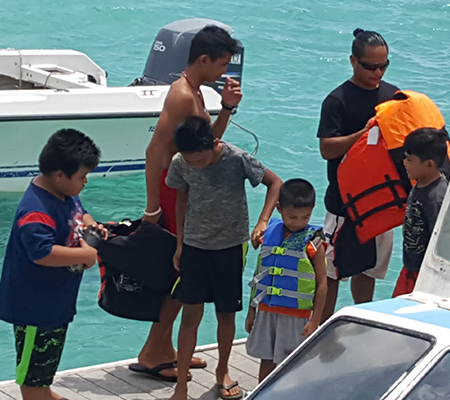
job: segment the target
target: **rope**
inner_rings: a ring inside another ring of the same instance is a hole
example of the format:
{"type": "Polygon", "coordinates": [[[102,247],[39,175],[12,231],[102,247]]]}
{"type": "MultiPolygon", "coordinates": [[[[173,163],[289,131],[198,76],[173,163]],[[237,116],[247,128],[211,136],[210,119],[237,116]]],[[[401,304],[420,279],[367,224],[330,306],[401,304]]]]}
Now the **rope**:
{"type": "Polygon", "coordinates": [[[251,154],[252,156],[256,155],[259,149],[259,139],[257,135],[253,132],[246,128],[233,121],[231,121],[231,125],[232,124],[245,132],[250,134],[253,138],[255,141],[255,146],[251,154]]]}
{"type": "Polygon", "coordinates": [[[51,72],[50,71],[46,78],[43,86],[43,89],[46,89],[47,88],[47,84],[50,77],[53,73],[54,71],[51,72]]]}

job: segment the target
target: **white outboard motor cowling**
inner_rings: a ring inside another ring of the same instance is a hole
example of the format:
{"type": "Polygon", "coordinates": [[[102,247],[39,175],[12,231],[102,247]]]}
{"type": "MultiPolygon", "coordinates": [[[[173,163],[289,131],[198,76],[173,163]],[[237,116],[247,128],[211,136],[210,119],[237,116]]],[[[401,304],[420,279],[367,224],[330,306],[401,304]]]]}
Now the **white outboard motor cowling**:
{"type": "MultiPolygon", "coordinates": [[[[152,46],[144,71],[143,77],[134,81],[132,85],[153,85],[170,84],[181,76],[181,72],[186,68],[191,41],[198,31],[209,25],[215,25],[221,27],[231,35],[233,31],[231,27],[218,21],[207,19],[194,18],[176,21],[165,26],[160,30],[152,46]]],[[[242,43],[236,39],[238,51],[233,57],[227,68],[227,73],[214,83],[206,83],[204,84],[213,87],[217,92],[221,93],[227,76],[242,82],[242,77],[244,50],[242,43]]]]}

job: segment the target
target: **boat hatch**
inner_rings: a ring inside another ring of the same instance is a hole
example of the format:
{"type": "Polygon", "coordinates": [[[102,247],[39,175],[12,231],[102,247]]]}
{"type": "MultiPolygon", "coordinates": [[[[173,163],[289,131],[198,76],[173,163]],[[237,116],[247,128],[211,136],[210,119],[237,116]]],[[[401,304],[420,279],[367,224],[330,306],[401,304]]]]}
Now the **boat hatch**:
{"type": "Polygon", "coordinates": [[[432,348],[435,341],[433,336],[412,331],[377,322],[350,317],[340,317],[331,322],[313,338],[302,346],[301,351],[297,351],[271,375],[267,379],[266,383],[257,388],[248,399],[265,400],[301,400],[305,399],[326,400],[379,400],[397,384],[432,348]]]}
{"type": "Polygon", "coordinates": [[[404,399],[407,400],[421,400],[425,399],[440,400],[448,400],[450,397],[450,352],[447,352],[432,368],[425,376],[404,399]]]}

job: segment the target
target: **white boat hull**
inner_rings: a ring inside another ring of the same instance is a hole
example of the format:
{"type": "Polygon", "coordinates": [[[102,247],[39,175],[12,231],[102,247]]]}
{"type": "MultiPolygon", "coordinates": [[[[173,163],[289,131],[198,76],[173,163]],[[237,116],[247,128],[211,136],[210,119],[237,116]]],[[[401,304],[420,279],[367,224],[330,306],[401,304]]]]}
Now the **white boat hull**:
{"type": "MultiPolygon", "coordinates": [[[[82,53],[62,50],[0,50],[0,138],[2,145],[0,159],[0,191],[23,191],[29,183],[30,179],[38,174],[38,155],[52,133],[63,128],[71,128],[78,129],[92,138],[102,151],[101,163],[90,175],[104,176],[112,174],[142,171],[145,167],[145,150],[150,140],[163,106],[170,86],[166,85],[123,87],[106,87],[106,73],[82,53]]],[[[213,118],[221,111],[221,97],[213,88],[201,87],[206,106],[213,118]]]]}
{"type": "Polygon", "coordinates": [[[29,183],[31,178],[39,174],[38,163],[38,155],[51,133],[63,128],[71,128],[78,129],[92,138],[102,151],[101,163],[91,174],[91,176],[103,176],[120,173],[142,171],[145,167],[145,149],[149,142],[158,118],[159,117],[136,117],[81,119],[13,121],[1,121],[0,139],[2,144],[2,156],[0,160],[0,191],[23,191],[29,183]]]}

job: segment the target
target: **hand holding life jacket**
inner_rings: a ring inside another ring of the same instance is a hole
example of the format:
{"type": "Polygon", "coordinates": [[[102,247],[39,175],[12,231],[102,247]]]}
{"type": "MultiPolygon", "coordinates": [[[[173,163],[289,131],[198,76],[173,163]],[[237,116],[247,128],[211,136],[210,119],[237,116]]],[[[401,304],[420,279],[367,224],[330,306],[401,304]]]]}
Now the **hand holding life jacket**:
{"type": "Polygon", "coordinates": [[[404,152],[403,147],[404,140],[411,132],[424,127],[429,127],[441,129],[445,126],[445,122],[438,108],[426,95],[411,91],[398,91],[392,100],[382,103],[376,107],[376,115],[375,126],[359,138],[346,154],[338,169],[338,182],[341,195],[349,219],[354,226],[360,243],[364,243],[382,233],[402,224],[406,206],[407,196],[412,186],[403,165],[404,152]]]}

